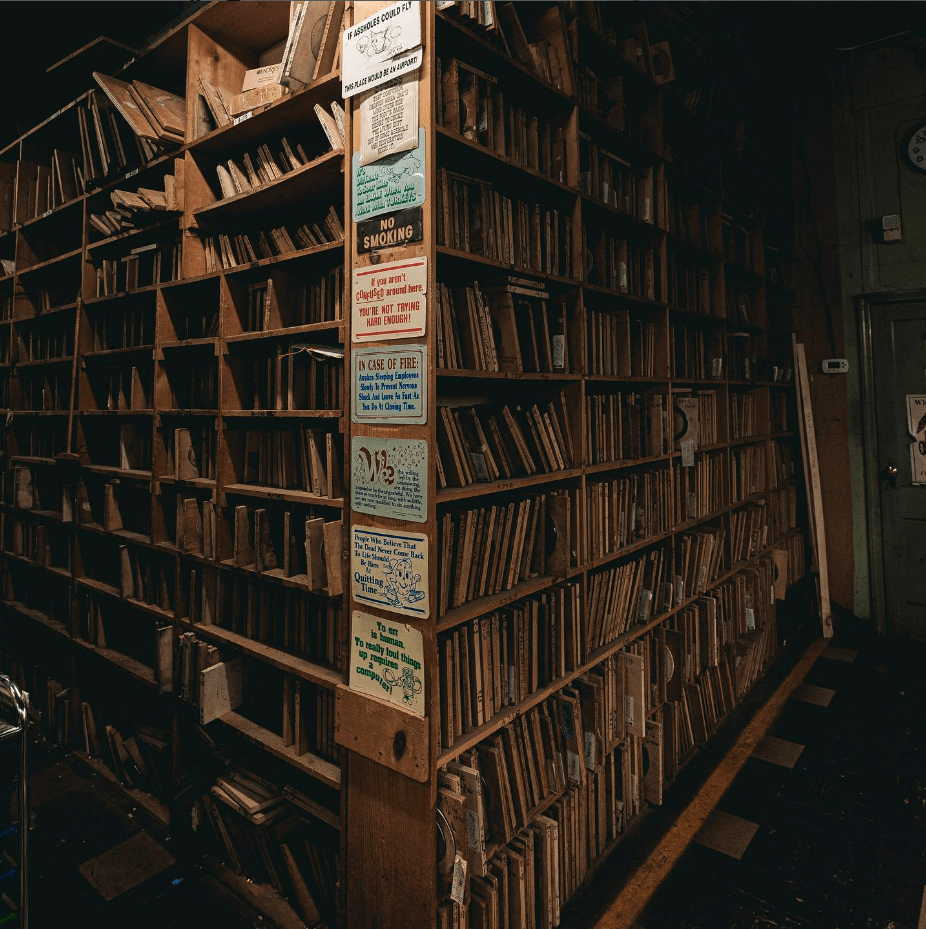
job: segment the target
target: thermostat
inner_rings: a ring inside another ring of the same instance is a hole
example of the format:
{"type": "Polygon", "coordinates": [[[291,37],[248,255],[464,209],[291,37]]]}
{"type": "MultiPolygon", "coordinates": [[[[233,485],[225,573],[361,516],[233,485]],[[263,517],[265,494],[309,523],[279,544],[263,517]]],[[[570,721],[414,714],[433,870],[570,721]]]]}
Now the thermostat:
{"type": "Polygon", "coordinates": [[[847,359],[824,359],[821,364],[822,372],[828,374],[843,374],[848,372],[849,368],[847,359]]]}

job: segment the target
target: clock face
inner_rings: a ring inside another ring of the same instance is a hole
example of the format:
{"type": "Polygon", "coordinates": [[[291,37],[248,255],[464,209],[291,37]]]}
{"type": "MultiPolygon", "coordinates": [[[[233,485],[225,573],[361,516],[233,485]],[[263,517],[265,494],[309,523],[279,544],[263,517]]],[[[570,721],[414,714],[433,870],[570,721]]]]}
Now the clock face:
{"type": "Polygon", "coordinates": [[[907,157],[909,162],[913,167],[926,172],[926,123],[917,127],[911,135],[907,145],[907,157]]]}

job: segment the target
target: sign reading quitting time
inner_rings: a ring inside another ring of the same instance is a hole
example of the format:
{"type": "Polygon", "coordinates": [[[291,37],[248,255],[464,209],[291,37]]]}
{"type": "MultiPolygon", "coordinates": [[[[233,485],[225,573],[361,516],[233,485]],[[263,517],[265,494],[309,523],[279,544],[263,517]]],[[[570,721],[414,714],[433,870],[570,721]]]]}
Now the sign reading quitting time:
{"type": "Polygon", "coordinates": [[[356,269],[352,276],[352,342],[359,343],[395,338],[422,337],[425,332],[426,317],[427,257],[418,257],[356,269]]]}

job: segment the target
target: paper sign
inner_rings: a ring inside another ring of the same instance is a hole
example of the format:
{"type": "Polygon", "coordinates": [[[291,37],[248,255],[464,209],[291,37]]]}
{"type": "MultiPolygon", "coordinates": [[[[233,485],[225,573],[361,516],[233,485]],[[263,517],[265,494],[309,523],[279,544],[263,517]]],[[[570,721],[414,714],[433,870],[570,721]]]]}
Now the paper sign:
{"type": "Polygon", "coordinates": [[[351,451],[351,506],[353,511],[379,516],[421,522],[427,521],[428,458],[428,444],[423,440],[388,439],[359,436],[353,436],[351,451]]]}
{"type": "Polygon", "coordinates": [[[380,88],[365,94],[360,102],[361,148],[359,163],[364,166],[389,155],[417,148],[419,127],[418,110],[418,81],[416,75],[407,75],[401,78],[391,79],[380,88]]]}
{"type": "Polygon", "coordinates": [[[360,152],[354,152],[352,162],[352,214],[355,222],[393,211],[423,204],[425,199],[425,130],[421,127],[418,132],[418,146],[410,151],[388,156],[370,165],[360,165],[360,152]]]}
{"type": "Polygon", "coordinates": [[[424,653],[422,633],[408,625],[381,621],[376,617],[355,609],[352,614],[351,643],[351,657],[349,683],[351,689],[395,703],[403,708],[423,717],[426,711],[423,672],[424,653]]]}
{"type": "Polygon", "coordinates": [[[365,254],[375,249],[396,248],[417,241],[421,241],[423,237],[423,211],[421,206],[398,211],[374,219],[362,221],[356,224],[357,236],[357,254],[365,254]]]}
{"type": "Polygon", "coordinates": [[[907,395],[907,417],[909,433],[915,440],[911,447],[911,459],[912,483],[926,484],[926,395],[907,395]]]}
{"type": "Polygon", "coordinates": [[[422,55],[420,47],[422,43],[420,0],[405,0],[381,9],[344,32],[342,52],[342,97],[346,98],[379,85],[397,75],[416,70],[421,65],[422,55]]]}
{"type": "Polygon", "coordinates": [[[351,407],[352,423],[370,422],[394,424],[424,424],[427,420],[427,347],[423,344],[384,349],[376,348],[356,349],[352,352],[351,407]]]}
{"type": "Polygon", "coordinates": [[[424,335],[427,309],[426,293],[427,285],[427,257],[417,257],[356,269],[352,276],[352,341],[356,343],[395,338],[419,337],[424,335]]]}
{"type": "Polygon", "coordinates": [[[353,526],[351,532],[351,592],[354,600],[389,611],[424,618],[429,617],[428,574],[428,540],[426,534],[353,526]]]}

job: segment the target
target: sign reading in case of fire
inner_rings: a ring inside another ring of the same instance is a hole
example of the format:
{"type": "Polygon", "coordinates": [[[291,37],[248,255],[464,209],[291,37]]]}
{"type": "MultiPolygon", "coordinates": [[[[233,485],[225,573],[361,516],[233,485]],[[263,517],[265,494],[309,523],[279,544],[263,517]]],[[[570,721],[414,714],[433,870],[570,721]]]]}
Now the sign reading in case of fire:
{"type": "Polygon", "coordinates": [[[355,436],[352,440],[351,463],[351,506],[353,511],[378,516],[420,522],[427,522],[428,446],[426,441],[355,436]]]}
{"type": "Polygon", "coordinates": [[[427,421],[427,346],[423,344],[410,344],[387,348],[372,347],[355,349],[351,354],[351,416],[354,423],[422,424],[427,421]]]}
{"type": "Polygon", "coordinates": [[[427,311],[426,295],[427,285],[427,257],[416,257],[355,269],[352,275],[352,342],[363,343],[394,338],[420,337],[424,335],[427,311]]]}
{"type": "Polygon", "coordinates": [[[364,526],[353,526],[351,530],[351,594],[356,601],[385,610],[426,619],[430,614],[428,567],[428,540],[426,535],[404,531],[396,531],[364,526]]]}

